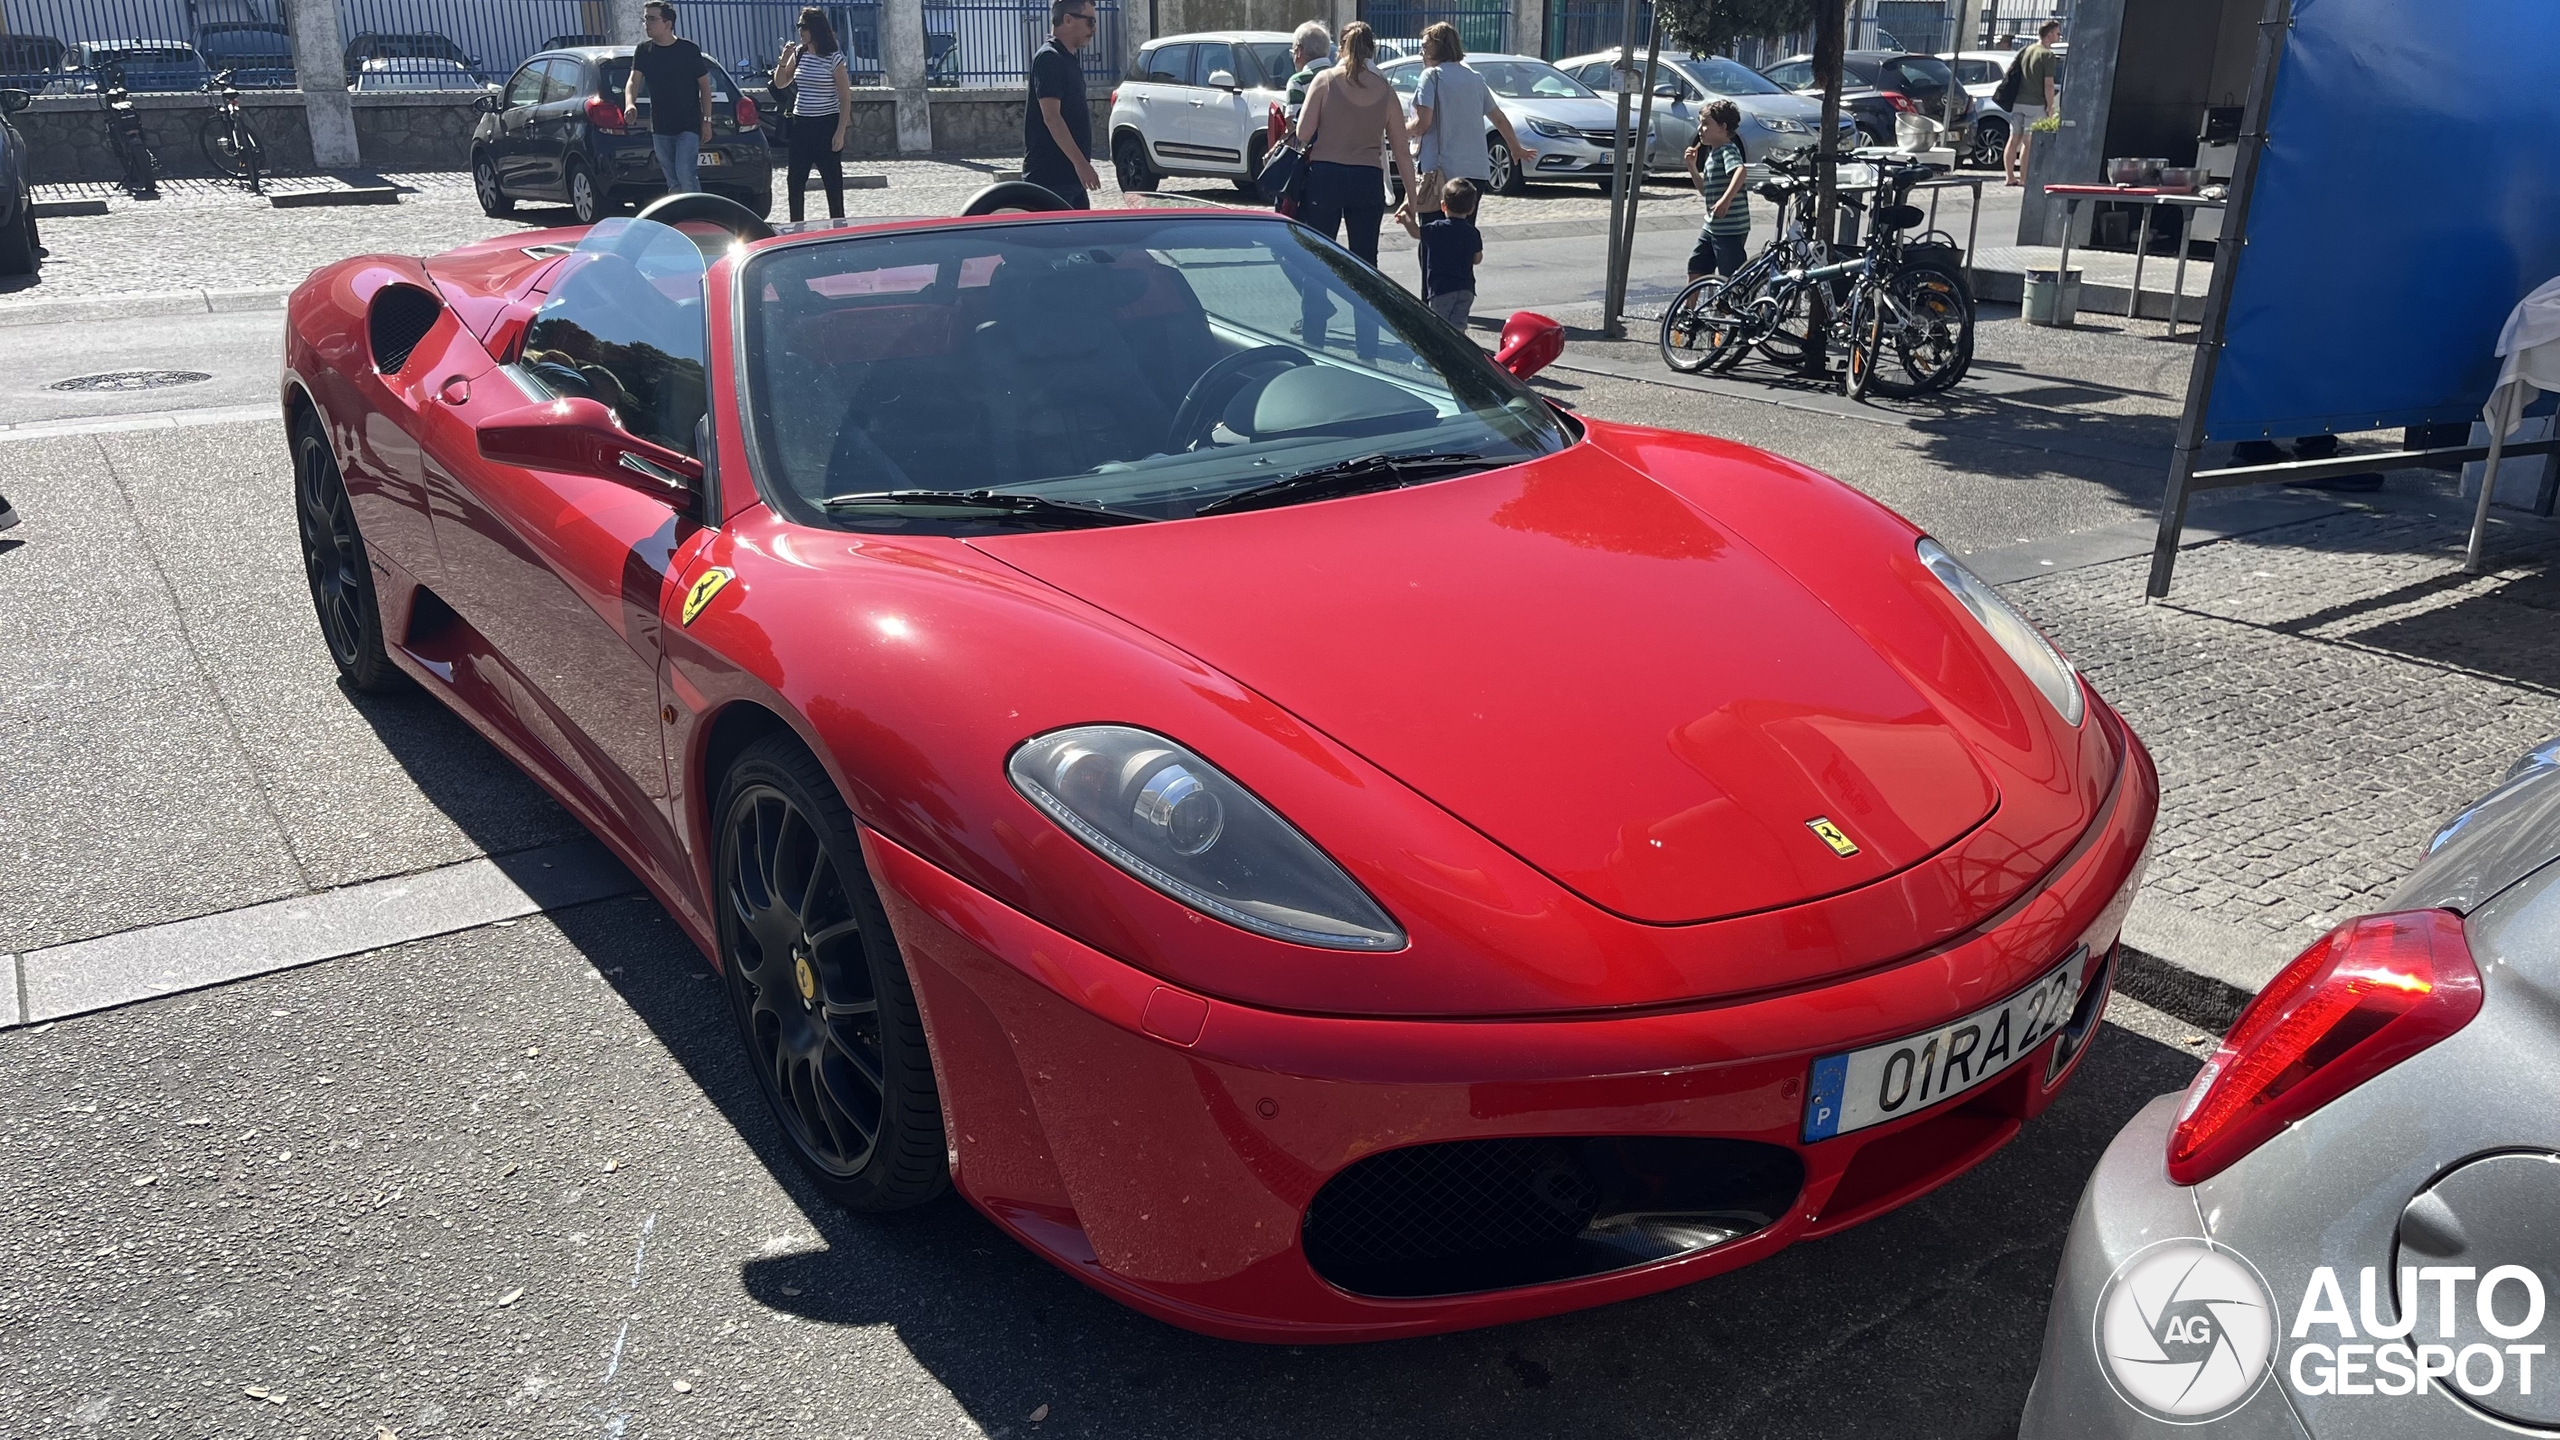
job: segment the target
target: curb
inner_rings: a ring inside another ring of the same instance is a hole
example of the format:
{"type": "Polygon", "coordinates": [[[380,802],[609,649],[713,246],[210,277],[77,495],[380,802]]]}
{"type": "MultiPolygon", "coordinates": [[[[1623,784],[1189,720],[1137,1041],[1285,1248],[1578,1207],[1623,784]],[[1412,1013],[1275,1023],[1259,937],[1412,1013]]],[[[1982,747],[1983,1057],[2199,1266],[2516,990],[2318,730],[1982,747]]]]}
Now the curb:
{"type": "Polygon", "coordinates": [[[224,314],[279,310],[295,286],[274,286],[226,290],[195,289],[160,292],[123,292],[58,300],[0,301],[0,326],[76,323],[172,315],[224,314]]]}

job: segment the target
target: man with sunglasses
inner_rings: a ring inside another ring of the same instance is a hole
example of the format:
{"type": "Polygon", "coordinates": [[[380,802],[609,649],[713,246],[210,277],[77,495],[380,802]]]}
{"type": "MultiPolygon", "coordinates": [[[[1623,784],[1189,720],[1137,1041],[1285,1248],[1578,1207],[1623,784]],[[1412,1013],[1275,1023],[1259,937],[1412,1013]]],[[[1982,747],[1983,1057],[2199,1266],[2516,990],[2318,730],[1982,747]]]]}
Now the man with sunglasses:
{"type": "Polygon", "coordinates": [[[1025,130],[1024,179],[1049,189],[1077,209],[1090,209],[1090,192],[1100,189],[1100,180],[1088,156],[1091,145],[1091,109],[1076,52],[1092,41],[1098,27],[1094,0],[1051,0],[1052,37],[1034,53],[1029,67],[1025,130]]]}

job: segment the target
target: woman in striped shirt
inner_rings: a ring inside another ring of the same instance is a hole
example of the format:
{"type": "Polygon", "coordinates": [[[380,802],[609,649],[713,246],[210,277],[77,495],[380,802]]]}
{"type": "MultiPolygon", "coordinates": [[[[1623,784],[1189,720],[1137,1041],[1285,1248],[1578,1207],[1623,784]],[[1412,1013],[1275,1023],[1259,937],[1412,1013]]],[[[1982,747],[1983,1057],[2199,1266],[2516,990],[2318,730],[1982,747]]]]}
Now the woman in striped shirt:
{"type": "Polygon", "coordinates": [[[814,166],[826,191],[830,218],[844,217],[844,185],[840,157],[848,135],[851,89],[848,67],[827,15],[814,5],[800,11],[797,40],[785,46],[770,82],[775,89],[788,85],[794,91],[788,129],[788,203],[791,220],[804,219],[804,187],[814,166]]]}

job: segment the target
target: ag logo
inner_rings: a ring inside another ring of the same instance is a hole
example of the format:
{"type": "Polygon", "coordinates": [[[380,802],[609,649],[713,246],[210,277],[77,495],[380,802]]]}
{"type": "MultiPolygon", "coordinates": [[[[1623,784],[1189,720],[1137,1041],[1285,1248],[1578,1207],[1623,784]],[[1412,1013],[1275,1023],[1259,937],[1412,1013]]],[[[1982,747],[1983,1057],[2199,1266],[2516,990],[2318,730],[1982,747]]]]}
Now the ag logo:
{"type": "Polygon", "coordinates": [[[725,568],[715,567],[707,570],[691,584],[687,592],[682,607],[680,620],[682,625],[689,627],[713,598],[734,579],[734,572],[725,568]]]}
{"type": "Polygon", "coordinates": [[[2241,1407],[2265,1381],[2274,1360],[2278,1317],[2262,1277],[2238,1252],[2203,1239],[2173,1239],[2141,1249],[2116,1270],[2098,1296],[2093,1337],[2103,1371],[2121,1399],[2152,1418],[2174,1424],[2200,1424],[2222,1418],[2241,1407]]]}

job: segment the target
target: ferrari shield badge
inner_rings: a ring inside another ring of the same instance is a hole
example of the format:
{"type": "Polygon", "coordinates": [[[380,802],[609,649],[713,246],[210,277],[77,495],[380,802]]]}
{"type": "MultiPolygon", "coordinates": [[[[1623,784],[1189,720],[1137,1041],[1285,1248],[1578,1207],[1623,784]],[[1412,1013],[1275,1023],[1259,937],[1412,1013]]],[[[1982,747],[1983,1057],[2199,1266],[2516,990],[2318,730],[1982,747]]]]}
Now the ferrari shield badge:
{"type": "Polygon", "coordinates": [[[681,611],[681,625],[689,627],[708,605],[734,578],[734,572],[725,568],[715,567],[707,570],[693,582],[686,594],[681,611]]]}
{"type": "Polygon", "coordinates": [[[1810,830],[1837,855],[1843,858],[1851,857],[1859,854],[1859,848],[1838,825],[1826,817],[1816,817],[1805,822],[1810,830]]]}

